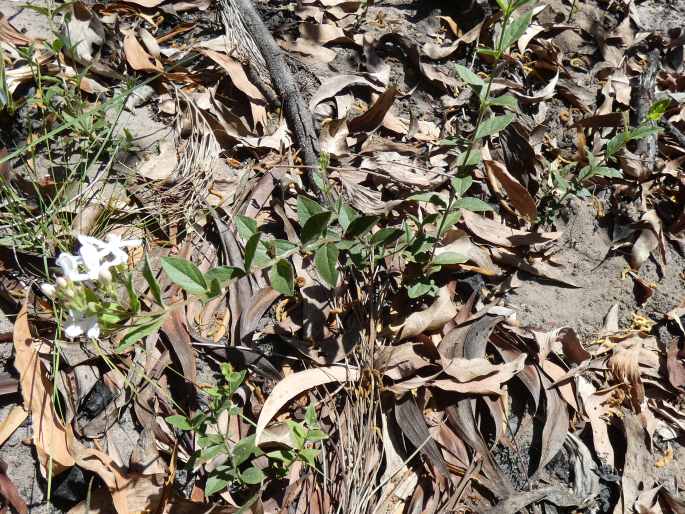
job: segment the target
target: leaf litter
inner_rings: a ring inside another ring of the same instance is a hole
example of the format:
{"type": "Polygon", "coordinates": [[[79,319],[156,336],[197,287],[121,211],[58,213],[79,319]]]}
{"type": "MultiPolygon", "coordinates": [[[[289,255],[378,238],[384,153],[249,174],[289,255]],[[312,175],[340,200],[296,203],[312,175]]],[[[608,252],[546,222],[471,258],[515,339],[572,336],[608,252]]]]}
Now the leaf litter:
{"type": "MultiPolygon", "coordinates": [[[[148,0],[33,8],[30,15],[55,27],[40,34],[18,30],[11,15],[0,18],[2,148],[0,233],[3,311],[14,322],[2,361],[8,375],[0,427],[0,501],[20,514],[36,503],[29,485],[40,475],[40,510],[52,503],[67,512],[256,512],[682,512],[683,400],[683,211],[685,207],[682,33],[680,26],[665,30],[655,1],[473,1],[457,6],[407,2],[257,2],[260,15],[286,57],[317,130],[321,174],[313,186],[283,99],[279,102],[233,38],[241,23],[222,25],[206,16],[225,8],[223,2],[148,0]],[[133,272],[117,308],[135,311],[137,318],[121,319],[116,309],[97,319],[103,335],[69,342],[51,292],[61,254],[78,251],[77,234],[145,240],[144,247],[128,249],[124,268],[133,272]]],[[[672,17],[685,19],[683,2],[674,2],[672,17]]]]}

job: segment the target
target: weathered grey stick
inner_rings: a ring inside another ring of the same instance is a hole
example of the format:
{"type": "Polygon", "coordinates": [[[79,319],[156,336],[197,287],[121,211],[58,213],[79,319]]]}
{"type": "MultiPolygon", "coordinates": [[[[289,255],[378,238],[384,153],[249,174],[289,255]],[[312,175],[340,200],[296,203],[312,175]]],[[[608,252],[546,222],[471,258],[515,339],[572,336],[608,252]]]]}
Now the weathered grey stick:
{"type": "MultiPolygon", "coordinates": [[[[658,71],[659,55],[658,50],[653,50],[648,57],[648,68],[645,73],[641,76],[634,100],[636,117],[633,125],[637,125],[645,119],[650,108],[653,103],[656,89],[656,76],[658,71]]],[[[657,151],[657,140],[656,135],[652,135],[639,141],[637,145],[637,154],[643,156],[647,168],[651,173],[654,169],[657,151]]]]}
{"type": "Polygon", "coordinates": [[[305,104],[292,74],[285,62],[281,50],[259,15],[252,0],[221,0],[222,15],[226,25],[227,35],[233,46],[236,54],[243,60],[250,60],[263,80],[270,81],[282,101],[284,115],[294,136],[295,142],[300,147],[302,160],[307,167],[308,185],[318,196],[322,194],[312,177],[318,167],[319,143],[314,127],[312,115],[305,104]]]}

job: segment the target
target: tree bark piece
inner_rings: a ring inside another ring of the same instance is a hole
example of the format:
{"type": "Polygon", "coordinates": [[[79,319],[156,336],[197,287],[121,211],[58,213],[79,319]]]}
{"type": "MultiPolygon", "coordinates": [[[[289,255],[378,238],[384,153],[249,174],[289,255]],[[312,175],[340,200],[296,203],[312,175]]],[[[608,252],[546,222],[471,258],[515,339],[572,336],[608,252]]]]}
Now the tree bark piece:
{"type": "Polygon", "coordinates": [[[264,82],[270,80],[275,92],[281,97],[284,115],[294,136],[295,141],[301,151],[301,157],[307,169],[308,185],[318,196],[322,196],[313,178],[314,173],[318,168],[319,143],[314,127],[312,115],[305,104],[292,74],[285,62],[280,48],[263,22],[252,0],[221,0],[222,13],[229,41],[234,46],[233,53],[243,60],[252,63],[264,82]]]}

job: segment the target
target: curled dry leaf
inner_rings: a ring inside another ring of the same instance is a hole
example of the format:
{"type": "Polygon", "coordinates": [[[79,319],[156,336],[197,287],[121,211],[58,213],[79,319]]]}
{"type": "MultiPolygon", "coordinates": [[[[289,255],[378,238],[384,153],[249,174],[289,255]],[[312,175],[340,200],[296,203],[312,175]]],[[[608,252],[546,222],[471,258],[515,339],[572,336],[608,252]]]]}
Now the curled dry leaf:
{"type": "Polygon", "coordinates": [[[265,402],[260,413],[257,424],[255,436],[255,444],[260,445],[262,435],[267,425],[278,412],[287,402],[301,393],[317,386],[333,382],[354,382],[360,379],[361,373],[359,369],[342,366],[330,366],[311,369],[291,374],[277,384],[265,402]]]}
{"type": "Polygon", "coordinates": [[[635,242],[631,251],[630,264],[634,270],[638,270],[654,251],[658,249],[662,264],[665,264],[665,244],[662,224],[655,210],[649,210],[641,218],[640,225],[642,228],[636,241],[635,242]]]}
{"type": "Polygon", "coordinates": [[[467,257],[468,261],[476,265],[475,266],[461,265],[462,268],[467,268],[487,276],[493,276],[497,275],[499,271],[493,262],[488,252],[471,241],[470,237],[462,229],[454,229],[447,232],[444,237],[445,245],[436,249],[435,255],[437,256],[449,252],[459,254],[467,257]]]}
{"type": "Polygon", "coordinates": [[[28,413],[22,405],[14,405],[5,418],[0,424],[0,447],[7,440],[26,419],[28,417],[28,413]]]}
{"type": "Polygon", "coordinates": [[[152,180],[165,181],[172,178],[177,168],[179,160],[178,157],[178,149],[175,141],[171,138],[166,138],[159,144],[160,154],[151,156],[138,167],[137,172],[142,177],[152,180]]]}
{"type": "Polygon", "coordinates": [[[348,122],[350,132],[372,132],[382,125],[384,120],[398,93],[395,87],[391,85],[384,93],[380,95],[370,108],[364,113],[348,122]]]}
{"type": "Polygon", "coordinates": [[[78,1],[72,5],[71,16],[65,26],[66,34],[70,42],[74,43],[73,54],[74,58],[80,62],[86,64],[92,63],[95,58],[94,54],[97,48],[105,42],[105,29],[98,17],[82,2],[78,1]]]}
{"type": "Polygon", "coordinates": [[[24,302],[15,322],[13,335],[15,355],[14,365],[20,375],[21,390],[25,409],[31,412],[33,432],[32,439],[36,449],[41,466],[41,471],[45,477],[51,461],[53,468],[53,476],[74,465],[74,460],[67,446],[67,436],[64,425],[56,413],[52,402],[53,396],[53,387],[48,375],[48,371],[40,359],[39,353],[33,342],[28,321],[27,302],[24,302]]]}
{"type": "Polygon", "coordinates": [[[511,247],[542,245],[550,243],[561,237],[562,233],[558,232],[533,233],[519,230],[508,227],[500,223],[466,210],[462,210],[462,216],[468,230],[479,238],[498,246],[511,247]]]}
{"type": "Polygon", "coordinates": [[[393,327],[399,335],[399,339],[404,339],[418,335],[428,331],[432,331],[440,329],[446,323],[455,317],[458,311],[456,305],[452,299],[452,294],[447,286],[443,286],[438,292],[438,296],[432,305],[423,311],[412,313],[401,326],[393,327]]]}
{"type": "Polygon", "coordinates": [[[520,372],[525,366],[526,355],[522,354],[510,361],[502,364],[494,364],[483,358],[470,359],[458,358],[450,359],[442,358],[444,372],[455,380],[436,379],[428,383],[434,386],[447,391],[452,391],[467,394],[497,395],[502,394],[501,386],[520,372]]]}
{"type": "Polygon", "coordinates": [[[154,73],[163,71],[161,63],[147,52],[138,41],[133,30],[128,30],[124,38],[123,47],[126,59],[131,68],[137,71],[142,71],[154,73]]]}
{"type": "Polygon", "coordinates": [[[631,389],[631,401],[636,412],[639,412],[645,397],[645,392],[640,373],[640,359],[643,348],[643,343],[641,338],[637,337],[633,337],[619,343],[614,349],[607,362],[609,368],[615,377],[619,380],[629,385],[631,389]]]}
{"type": "Polygon", "coordinates": [[[508,171],[503,163],[491,160],[484,161],[486,170],[492,182],[501,186],[504,190],[510,202],[515,210],[524,218],[529,222],[533,223],[537,217],[537,210],[535,201],[527,189],[516,180],[508,171]]]}

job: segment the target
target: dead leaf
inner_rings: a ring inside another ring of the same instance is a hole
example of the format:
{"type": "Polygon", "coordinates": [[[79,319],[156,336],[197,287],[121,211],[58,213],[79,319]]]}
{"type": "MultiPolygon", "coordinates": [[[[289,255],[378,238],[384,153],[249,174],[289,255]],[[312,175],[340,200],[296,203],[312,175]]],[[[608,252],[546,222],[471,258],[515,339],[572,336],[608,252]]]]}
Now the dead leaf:
{"type": "Polygon", "coordinates": [[[328,366],[324,367],[311,369],[291,374],[277,384],[265,402],[259,415],[255,435],[255,444],[259,445],[265,428],[270,421],[287,402],[301,393],[317,386],[333,382],[356,382],[362,376],[359,369],[342,366],[328,366]]]}
{"type": "Polygon", "coordinates": [[[171,138],[164,138],[159,145],[160,154],[150,156],[137,168],[137,173],[141,176],[148,179],[158,181],[166,181],[171,179],[175,174],[179,162],[178,155],[178,147],[176,141],[171,138]]]}
{"type": "Polygon", "coordinates": [[[413,313],[407,318],[405,322],[398,326],[392,329],[399,334],[399,340],[404,339],[418,335],[428,331],[434,331],[441,328],[457,314],[457,307],[452,298],[452,294],[450,290],[447,286],[443,286],[439,291],[436,299],[432,305],[425,310],[413,313]]]}
{"type": "Polygon", "coordinates": [[[501,185],[506,192],[508,198],[516,211],[530,223],[534,223],[537,217],[537,210],[535,201],[527,189],[523,186],[511,175],[503,164],[499,162],[485,159],[484,164],[489,176],[493,182],[495,181],[501,185]]]}
{"type": "Polygon", "coordinates": [[[510,228],[502,224],[466,210],[462,210],[462,216],[469,231],[478,237],[497,246],[512,247],[538,245],[550,243],[561,237],[562,233],[558,232],[532,233],[510,228]]]}
{"type": "Polygon", "coordinates": [[[147,52],[140,44],[137,39],[134,31],[130,30],[125,33],[123,45],[124,53],[127,61],[133,70],[155,73],[163,71],[161,63],[147,52]]]}
{"type": "Polygon", "coordinates": [[[104,27],[99,19],[86,5],[79,1],[72,4],[71,15],[65,26],[66,34],[69,40],[74,45],[73,52],[73,57],[83,64],[88,64],[94,62],[96,49],[104,44],[106,36],[104,27]]]}
{"type": "Polygon", "coordinates": [[[631,251],[630,262],[631,267],[635,270],[639,270],[642,265],[654,251],[658,249],[660,258],[658,262],[664,265],[666,260],[663,228],[660,220],[655,210],[649,210],[641,218],[640,225],[642,228],[636,241],[635,242],[631,251]]]}
{"type": "Polygon", "coordinates": [[[28,412],[20,405],[14,405],[0,425],[0,447],[7,440],[26,419],[28,416],[28,412]]]}
{"type": "Polygon", "coordinates": [[[47,476],[49,463],[53,464],[53,476],[74,465],[74,460],[67,446],[67,436],[64,425],[56,413],[52,403],[53,397],[52,383],[49,379],[47,370],[41,361],[38,351],[34,345],[29,326],[27,308],[28,301],[25,301],[17,317],[14,327],[14,340],[15,358],[14,365],[20,375],[21,388],[25,409],[31,412],[33,432],[32,437],[39,459],[43,476],[47,476]]]}
{"type": "Polygon", "coordinates": [[[378,98],[366,112],[348,122],[348,126],[351,133],[360,132],[372,132],[382,125],[384,120],[398,93],[396,87],[392,86],[382,93],[378,98]]]}
{"type": "Polygon", "coordinates": [[[265,100],[259,89],[250,81],[241,64],[230,56],[210,49],[197,47],[198,52],[208,57],[224,69],[232,83],[241,91],[251,99],[260,102],[264,104],[265,100]]]}

